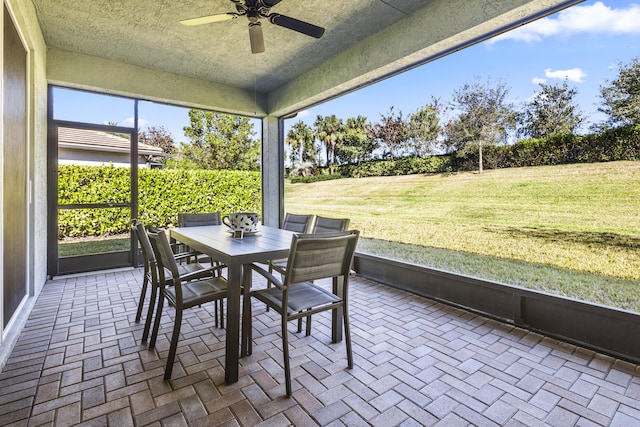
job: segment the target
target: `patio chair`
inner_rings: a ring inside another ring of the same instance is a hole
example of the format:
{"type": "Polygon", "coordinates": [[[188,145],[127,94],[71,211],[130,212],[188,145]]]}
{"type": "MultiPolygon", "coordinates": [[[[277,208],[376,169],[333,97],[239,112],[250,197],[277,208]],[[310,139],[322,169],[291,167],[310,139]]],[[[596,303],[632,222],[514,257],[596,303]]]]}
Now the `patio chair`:
{"type": "Polygon", "coordinates": [[[208,302],[217,302],[225,298],[227,294],[227,280],[220,276],[191,280],[187,277],[180,275],[178,265],[174,257],[166,231],[159,229],[148,230],[148,235],[158,262],[159,281],[160,289],[153,330],[148,348],[154,349],[160,325],[160,321],[165,299],[175,308],[175,314],[174,325],[165,369],[164,380],[168,380],[171,378],[184,310],[201,305],[208,302]],[[171,275],[166,275],[167,270],[171,275]]]}
{"type": "MultiPolygon", "coordinates": [[[[222,221],[220,217],[220,212],[208,212],[206,213],[193,213],[189,214],[181,213],[178,214],[178,227],[199,227],[207,225],[222,225],[222,221]]],[[[219,261],[217,261],[200,253],[196,258],[200,262],[206,261],[210,262],[212,267],[216,266],[221,273],[226,266],[219,261]]],[[[220,302],[220,307],[222,307],[222,302],[220,302]]],[[[192,250],[190,247],[188,250],[192,250]]]]}
{"type": "MultiPolygon", "coordinates": [[[[282,229],[298,233],[311,233],[315,220],[315,215],[300,215],[287,213],[282,224],[282,229]]],[[[273,272],[274,269],[279,272],[283,273],[284,269],[286,266],[286,259],[280,259],[278,260],[273,260],[269,261],[269,272],[273,272]]]]}
{"type": "MultiPolygon", "coordinates": [[[[342,309],[348,365],[349,369],[353,367],[353,361],[348,311],[348,288],[350,269],[360,231],[353,230],[339,233],[309,234],[293,235],[288,261],[288,267],[282,280],[258,265],[252,264],[251,268],[268,280],[274,286],[256,290],[251,292],[251,296],[266,304],[281,315],[281,330],[284,360],[286,391],[287,396],[291,396],[291,382],[287,326],[289,321],[304,318],[323,311],[342,309]],[[313,283],[315,280],[333,278],[333,293],[313,283]]],[[[247,304],[246,310],[251,310],[251,305],[247,304]]]]}
{"type": "Polygon", "coordinates": [[[282,227],[283,229],[291,231],[298,233],[310,233],[312,229],[315,219],[315,215],[303,215],[287,213],[285,216],[282,227]]]}
{"type": "MultiPolygon", "coordinates": [[[[315,220],[315,215],[303,215],[286,213],[282,226],[282,229],[298,233],[310,233],[315,220]]],[[[270,260],[268,263],[269,272],[272,273],[275,268],[279,272],[283,272],[286,265],[286,259],[279,259],[277,260],[270,260]]],[[[271,286],[269,282],[267,286],[271,286]]],[[[268,312],[268,305],[267,310],[268,312]]]]}
{"type": "MultiPolygon", "coordinates": [[[[145,227],[139,220],[133,219],[131,223],[131,229],[138,241],[143,258],[143,281],[140,294],[135,321],[137,324],[141,319],[143,307],[149,285],[151,285],[151,289],[148,308],[142,338],[143,343],[147,341],[154,310],[159,284],[159,276],[157,259],[153,250],[145,227]]],[[[178,264],[179,275],[187,279],[210,277],[220,273],[214,267],[206,268],[197,263],[178,264]]],[[[184,259],[192,257],[192,252],[173,254],[174,258],[178,263],[184,259]]],[[[218,310],[216,306],[215,314],[216,316],[216,328],[218,325],[218,310]]],[[[221,310],[220,315],[222,325],[224,313],[221,310]]]]}
{"type": "Polygon", "coordinates": [[[221,217],[219,212],[212,212],[208,213],[193,213],[189,214],[185,213],[178,213],[178,223],[179,227],[205,226],[210,225],[222,225],[221,217]]]}
{"type": "MultiPolygon", "coordinates": [[[[220,213],[218,212],[211,212],[207,213],[178,213],[178,226],[182,227],[209,226],[210,225],[222,225],[220,213]]],[[[185,250],[191,251],[193,250],[183,245],[185,250]]],[[[210,259],[209,260],[213,265],[215,261],[210,259]]],[[[196,259],[201,259],[201,253],[200,257],[196,257],[196,259]]]]}
{"type": "MultiPolygon", "coordinates": [[[[313,234],[332,232],[343,231],[347,231],[350,221],[348,218],[333,218],[318,216],[314,216],[309,232],[313,234]]],[[[287,260],[276,260],[269,263],[269,272],[276,271],[282,275],[284,275],[287,267],[287,260]]],[[[311,317],[307,317],[307,321],[306,334],[309,335],[311,328],[311,317]]],[[[298,322],[298,328],[297,332],[300,333],[302,329],[302,318],[300,318],[298,322]]]]}
{"type": "MultiPolygon", "coordinates": [[[[348,218],[330,218],[312,215],[292,215],[292,218],[289,218],[290,214],[286,214],[282,228],[299,233],[309,233],[314,234],[328,232],[344,231],[348,229],[350,221],[348,218]],[[307,222],[304,230],[300,225],[302,222],[302,217],[307,217],[307,222]]],[[[274,260],[269,262],[269,272],[273,272],[274,270],[281,274],[284,274],[286,269],[286,259],[274,260]]]]}
{"type": "Polygon", "coordinates": [[[348,229],[350,221],[348,218],[333,218],[318,216],[316,216],[315,221],[313,225],[311,233],[315,234],[322,233],[339,231],[343,231],[348,229]]]}
{"type": "MultiPolygon", "coordinates": [[[[157,277],[155,270],[155,257],[152,251],[144,226],[139,220],[135,218],[131,220],[131,231],[138,241],[143,258],[143,265],[144,269],[143,280],[135,321],[139,322],[141,318],[144,300],[145,299],[149,283],[158,282],[153,278],[157,277]]],[[[191,257],[194,253],[176,253],[175,256],[177,260],[182,260],[191,257]]],[[[193,270],[197,269],[198,266],[194,265],[186,268],[193,270]]]]}

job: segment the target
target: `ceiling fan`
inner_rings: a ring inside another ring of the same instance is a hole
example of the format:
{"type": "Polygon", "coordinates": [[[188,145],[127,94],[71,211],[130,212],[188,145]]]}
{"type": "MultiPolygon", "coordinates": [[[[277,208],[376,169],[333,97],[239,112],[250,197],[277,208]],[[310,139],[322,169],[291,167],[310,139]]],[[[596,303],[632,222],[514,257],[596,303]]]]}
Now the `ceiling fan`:
{"type": "Polygon", "coordinates": [[[263,18],[268,19],[273,24],[316,38],[320,38],[324,33],[325,29],[321,27],[287,16],[276,13],[273,13],[269,10],[276,5],[282,0],[230,0],[235,6],[237,12],[232,12],[217,14],[179,21],[182,25],[193,26],[235,19],[241,16],[246,16],[249,21],[249,35],[252,54],[264,52],[264,42],[260,19],[263,18]]]}

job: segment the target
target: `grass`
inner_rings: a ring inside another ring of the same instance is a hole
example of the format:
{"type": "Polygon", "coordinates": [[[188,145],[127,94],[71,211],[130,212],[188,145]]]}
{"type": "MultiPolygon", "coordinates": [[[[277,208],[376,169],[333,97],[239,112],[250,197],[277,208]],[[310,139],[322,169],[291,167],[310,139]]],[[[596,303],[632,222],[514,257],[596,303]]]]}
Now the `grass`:
{"type": "Polygon", "coordinates": [[[67,239],[58,242],[59,257],[64,257],[95,254],[118,251],[128,251],[130,247],[130,238],[121,236],[100,236],[102,237],[90,238],[67,239]]]}
{"type": "Polygon", "coordinates": [[[351,227],[361,229],[363,240],[358,250],[428,266],[554,293],[610,306],[640,311],[640,191],[640,162],[613,162],[606,163],[486,170],[483,174],[465,173],[348,179],[307,184],[285,184],[285,210],[295,213],[313,212],[319,215],[351,218],[351,227]]]}

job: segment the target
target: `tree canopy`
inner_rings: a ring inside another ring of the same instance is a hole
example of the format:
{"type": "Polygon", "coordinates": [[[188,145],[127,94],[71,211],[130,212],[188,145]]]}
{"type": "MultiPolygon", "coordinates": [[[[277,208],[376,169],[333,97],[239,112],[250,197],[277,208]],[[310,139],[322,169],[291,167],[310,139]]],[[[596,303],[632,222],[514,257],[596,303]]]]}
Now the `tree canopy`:
{"type": "Polygon", "coordinates": [[[531,99],[526,103],[523,111],[518,117],[520,124],[518,134],[522,136],[537,138],[562,134],[572,134],[584,120],[575,101],[577,90],[569,87],[566,79],[561,86],[540,83],[540,91],[536,92],[531,99]]]}
{"type": "Polygon", "coordinates": [[[417,110],[409,116],[407,124],[407,133],[409,144],[409,148],[419,157],[424,157],[434,153],[438,144],[438,139],[442,131],[441,127],[440,118],[446,108],[439,99],[432,99],[431,102],[417,110]]]}
{"type": "Polygon", "coordinates": [[[506,142],[510,131],[515,128],[516,114],[513,105],[506,100],[510,89],[501,81],[494,84],[490,81],[482,84],[477,78],[474,82],[465,84],[453,93],[452,107],[459,114],[446,125],[446,143],[449,148],[461,153],[467,153],[471,150],[479,153],[479,172],[483,171],[482,152],[483,146],[495,145],[506,142]]]}
{"type": "Polygon", "coordinates": [[[187,143],[181,145],[181,161],[182,166],[204,169],[253,170],[258,170],[260,163],[260,145],[258,140],[254,139],[256,134],[249,119],[245,117],[207,111],[192,109],[188,113],[191,125],[184,127],[185,136],[191,140],[187,143]]]}
{"type": "Polygon", "coordinates": [[[287,134],[284,142],[291,147],[289,158],[292,164],[309,162],[314,160],[316,156],[316,150],[314,144],[315,136],[313,130],[308,125],[301,121],[297,121],[291,128],[287,134]]]}
{"type": "Polygon", "coordinates": [[[388,155],[392,159],[398,157],[406,147],[409,135],[405,120],[403,118],[403,113],[399,110],[395,113],[393,105],[387,114],[380,114],[380,121],[374,124],[372,128],[372,135],[379,143],[382,148],[386,149],[384,155],[388,155]]]}
{"type": "Polygon", "coordinates": [[[315,135],[312,129],[302,121],[298,121],[290,128],[284,141],[285,145],[288,145],[291,149],[289,153],[289,159],[292,166],[291,173],[298,175],[310,175],[315,168],[315,162],[317,151],[315,144],[315,135]]]}
{"type": "Polygon", "coordinates": [[[376,146],[375,142],[371,136],[372,131],[371,126],[368,122],[366,117],[359,115],[356,117],[351,117],[346,120],[343,129],[343,144],[338,149],[338,157],[342,163],[358,163],[372,158],[376,146]]]}
{"type": "Polygon", "coordinates": [[[158,127],[150,127],[146,132],[139,132],[138,137],[138,142],[161,148],[164,153],[169,154],[173,154],[176,150],[173,137],[169,131],[162,126],[158,127]]]}
{"type": "Polygon", "coordinates": [[[329,167],[331,173],[333,173],[333,168],[335,163],[336,147],[337,144],[342,141],[343,135],[342,129],[343,125],[342,120],[335,115],[325,116],[318,115],[314,124],[314,129],[318,138],[325,145],[327,157],[327,164],[329,167]]]}
{"type": "Polygon", "coordinates": [[[606,84],[600,87],[600,91],[603,104],[598,110],[604,113],[608,116],[608,121],[609,125],[619,125],[640,124],[640,58],[634,57],[629,64],[620,63],[618,66],[618,76],[611,81],[607,80],[606,84]]]}

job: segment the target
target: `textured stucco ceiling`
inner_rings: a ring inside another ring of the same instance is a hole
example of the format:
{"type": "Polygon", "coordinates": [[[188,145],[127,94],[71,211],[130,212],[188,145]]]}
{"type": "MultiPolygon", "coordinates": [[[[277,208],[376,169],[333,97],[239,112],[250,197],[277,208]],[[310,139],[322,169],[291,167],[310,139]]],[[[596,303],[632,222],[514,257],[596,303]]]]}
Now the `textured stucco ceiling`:
{"type": "Polygon", "coordinates": [[[104,59],[117,63],[180,76],[240,91],[258,93],[264,97],[264,113],[275,110],[281,113],[349,91],[470,42],[568,5],[572,1],[480,0],[284,0],[271,10],[324,27],[327,31],[320,40],[262,21],[266,52],[251,55],[246,17],[194,27],[182,26],[180,20],[236,10],[230,0],[32,0],[45,41],[50,50],[104,59]]]}
{"type": "Polygon", "coordinates": [[[199,16],[235,11],[234,5],[228,0],[130,0],[112,1],[34,0],[38,17],[48,46],[105,58],[244,88],[252,88],[257,76],[260,91],[267,92],[291,80],[353,44],[408,15],[427,2],[422,0],[373,1],[369,0],[334,1],[320,0],[284,0],[271,10],[324,27],[327,31],[320,40],[262,21],[266,50],[263,54],[251,54],[250,49],[247,18],[243,17],[234,20],[191,27],[181,25],[178,21],[199,16]]]}

